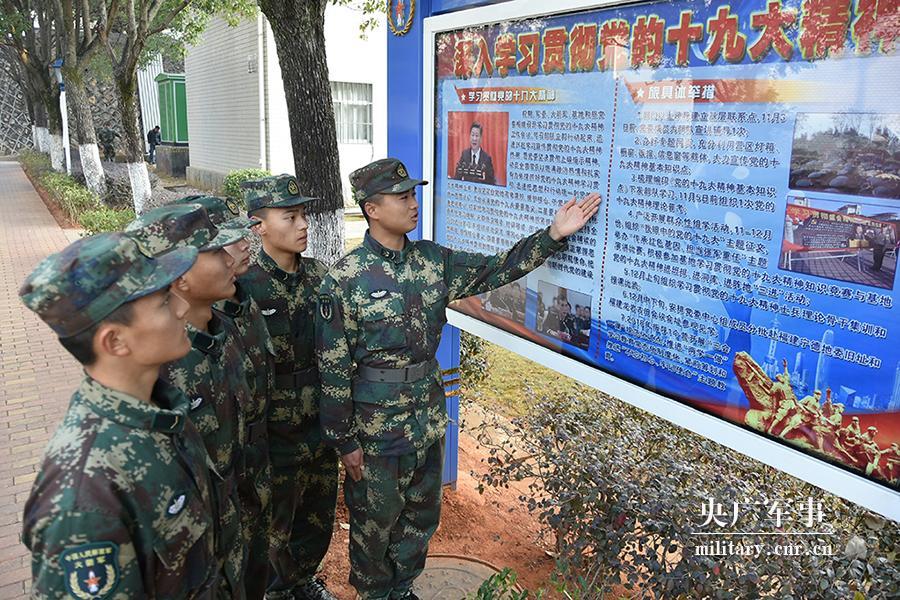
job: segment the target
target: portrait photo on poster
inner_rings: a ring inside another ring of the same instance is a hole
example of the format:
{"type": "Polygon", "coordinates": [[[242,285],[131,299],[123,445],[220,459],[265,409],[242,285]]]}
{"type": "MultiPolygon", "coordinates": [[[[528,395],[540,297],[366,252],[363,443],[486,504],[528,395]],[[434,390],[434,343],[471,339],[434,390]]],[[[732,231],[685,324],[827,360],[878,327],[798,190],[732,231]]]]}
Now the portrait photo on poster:
{"type": "Polygon", "coordinates": [[[447,171],[450,178],[463,181],[501,186],[506,186],[507,178],[506,168],[508,147],[509,112],[472,112],[450,111],[448,115],[447,129],[448,143],[448,160],[447,171]]]}

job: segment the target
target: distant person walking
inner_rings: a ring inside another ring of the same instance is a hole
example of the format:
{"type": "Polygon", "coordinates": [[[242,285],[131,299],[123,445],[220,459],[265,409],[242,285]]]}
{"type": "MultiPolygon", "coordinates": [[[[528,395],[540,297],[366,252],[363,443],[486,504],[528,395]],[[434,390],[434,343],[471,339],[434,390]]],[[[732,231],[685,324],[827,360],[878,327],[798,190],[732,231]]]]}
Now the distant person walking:
{"type": "Polygon", "coordinates": [[[155,154],[156,146],[161,144],[161,133],[160,126],[158,125],[147,132],[147,141],[149,149],[148,163],[155,164],[155,154]]]}

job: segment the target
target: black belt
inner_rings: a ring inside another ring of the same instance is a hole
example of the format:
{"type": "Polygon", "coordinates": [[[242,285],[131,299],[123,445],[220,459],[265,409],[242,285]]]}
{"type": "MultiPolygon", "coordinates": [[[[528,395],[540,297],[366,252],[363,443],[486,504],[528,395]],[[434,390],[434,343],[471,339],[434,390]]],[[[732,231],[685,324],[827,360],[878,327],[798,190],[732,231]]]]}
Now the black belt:
{"type": "Polygon", "coordinates": [[[288,373],[278,374],[277,372],[274,377],[275,385],[275,389],[296,389],[305,386],[317,384],[319,379],[317,366],[314,365],[309,367],[288,373]]]}
{"type": "Polygon", "coordinates": [[[247,431],[246,442],[249,446],[257,443],[257,442],[265,437],[267,429],[266,428],[267,423],[264,417],[256,421],[246,425],[247,431]]]}
{"type": "Polygon", "coordinates": [[[410,383],[418,381],[422,379],[427,375],[431,374],[437,367],[437,361],[433,359],[431,360],[414,364],[401,368],[375,368],[361,365],[357,367],[357,375],[364,380],[373,382],[396,383],[410,383]]]}

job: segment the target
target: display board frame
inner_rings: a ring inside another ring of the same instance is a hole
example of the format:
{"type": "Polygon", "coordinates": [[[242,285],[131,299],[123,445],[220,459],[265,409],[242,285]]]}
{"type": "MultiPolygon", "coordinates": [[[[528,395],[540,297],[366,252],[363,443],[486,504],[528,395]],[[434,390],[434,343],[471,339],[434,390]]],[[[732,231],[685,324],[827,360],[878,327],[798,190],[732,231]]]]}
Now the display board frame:
{"type": "MultiPolygon", "coordinates": [[[[471,333],[664,419],[809,483],[896,521],[900,521],[900,493],[835,465],[668,397],[652,391],[452,309],[447,308],[448,324],[471,333]]],[[[436,77],[435,38],[444,32],[490,24],[508,20],[560,15],[572,12],[639,4],[614,0],[591,2],[575,0],[512,0],[507,2],[425,18],[423,32],[423,116],[422,129],[424,133],[422,161],[424,179],[434,180],[438,172],[435,162],[436,77]]],[[[434,185],[420,188],[422,238],[435,240],[434,185]]]]}

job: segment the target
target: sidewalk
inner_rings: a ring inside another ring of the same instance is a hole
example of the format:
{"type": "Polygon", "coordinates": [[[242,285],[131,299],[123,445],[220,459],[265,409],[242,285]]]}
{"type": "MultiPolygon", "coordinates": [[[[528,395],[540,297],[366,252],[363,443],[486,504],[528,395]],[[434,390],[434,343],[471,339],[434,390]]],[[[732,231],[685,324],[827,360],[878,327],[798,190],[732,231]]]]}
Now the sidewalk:
{"type": "Polygon", "coordinates": [[[57,342],[52,332],[20,302],[17,292],[24,278],[41,259],[67,245],[69,241],[45,207],[16,162],[0,162],[0,600],[26,598],[30,583],[30,556],[20,541],[23,509],[47,442],[68,405],[68,399],[80,379],[81,369],[57,342]]]}

